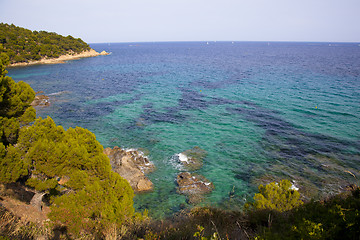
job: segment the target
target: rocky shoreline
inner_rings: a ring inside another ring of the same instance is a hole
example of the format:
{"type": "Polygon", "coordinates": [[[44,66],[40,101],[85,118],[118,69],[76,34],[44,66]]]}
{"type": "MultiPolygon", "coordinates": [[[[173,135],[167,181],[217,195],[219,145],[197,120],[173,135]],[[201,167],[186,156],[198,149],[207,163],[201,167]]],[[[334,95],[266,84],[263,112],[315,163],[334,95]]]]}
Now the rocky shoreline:
{"type": "MultiPolygon", "coordinates": [[[[113,148],[105,148],[104,153],[109,157],[112,170],[128,181],[135,193],[139,193],[152,191],[154,187],[153,184],[146,175],[154,171],[156,166],[140,151],[136,149],[123,149],[117,146],[113,148]]],[[[206,151],[198,147],[195,147],[186,151],[182,152],[183,156],[179,157],[178,161],[183,164],[186,170],[181,171],[177,176],[175,181],[177,185],[177,193],[179,194],[186,195],[188,204],[196,204],[202,201],[205,195],[212,192],[214,188],[214,184],[202,175],[194,172],[202,167],[202,160],[207,155],[206,151]],[[187,161],[183,161],[186,157],[187,161]]]]}
{"type": "Polygon", "coordinates": [[[130,185],[133,189],[135,193],[146,192],[153,190],[153,184],[145,174],[147,174],[155,170],[155,166],[141,151],[133,149],[123,149],[116,146],[113,149],[109,148],[104,149],[104,153],[109,157],[112,168],[113,171],[117,173],[128,181],[130,185]]]}
{"type": "Polygon", "coordinates": [[[103,50],[101,53],[97,52],[93,49],[89,49],[91,50],[80,52],[82,53],[76,54],[71,54],[63,55],[57,58],[44,58],[40,60],[36,61],[24,62],[10,64],[9,67],[27,66],[31,65],[40,64],[52,64],[65,63],[66,61],[79,59],[81,58],[94,57],[102,55],[107,55],[111,54],[103,50]]]}

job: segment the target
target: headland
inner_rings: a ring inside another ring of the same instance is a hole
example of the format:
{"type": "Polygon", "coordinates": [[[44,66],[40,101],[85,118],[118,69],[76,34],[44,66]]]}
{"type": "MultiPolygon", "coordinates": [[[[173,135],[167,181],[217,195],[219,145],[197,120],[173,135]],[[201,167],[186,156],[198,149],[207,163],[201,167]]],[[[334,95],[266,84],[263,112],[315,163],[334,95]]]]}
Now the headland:
{"type": "Polygon", "coordinates": [[[64,63],[67,61],[80,59],[81,58],[94,57],[102,55],[107,55],[111,54],[105,51],[100,52],[98,52],[93,49],[89,49],[91,50],[87,50],[80,53],[62,55],[57,58],[48,58],[46,57],[39,60],[26,62],[21,62],[10,64],[9,67],[27,66],[31,65],[40,64],[55,64],[64,63]]]}

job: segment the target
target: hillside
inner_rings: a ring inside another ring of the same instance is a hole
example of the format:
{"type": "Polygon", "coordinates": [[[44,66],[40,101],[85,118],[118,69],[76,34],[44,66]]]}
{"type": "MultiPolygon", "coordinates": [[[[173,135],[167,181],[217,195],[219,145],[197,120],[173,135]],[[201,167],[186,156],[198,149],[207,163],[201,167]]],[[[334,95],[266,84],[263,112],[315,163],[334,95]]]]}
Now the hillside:
{"type": "Polygon", "coordinates": [[[12,24],[0,23],[0,54],[4,53],[9,56],[9,62],[10,64],[34,61],[49,58],[57,58],[63,55],[74,54],[78,54],[84,51],[90,50],[89,45],[79,38],[75,38],[69,35],[65,37],[54,32],[38,31],[33,31],[20,27],[18,27],[12,24]]]}

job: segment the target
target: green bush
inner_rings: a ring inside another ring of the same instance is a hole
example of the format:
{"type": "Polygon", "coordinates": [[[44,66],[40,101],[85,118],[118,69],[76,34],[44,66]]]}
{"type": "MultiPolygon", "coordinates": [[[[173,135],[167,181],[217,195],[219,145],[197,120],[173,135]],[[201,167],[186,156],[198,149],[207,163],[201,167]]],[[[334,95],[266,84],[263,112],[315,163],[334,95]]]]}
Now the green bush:
{"type": "Polygon", "coordinates": [[[282,180],[278,183],[274,182],[270,183],[265,186],[261,185],[258,187],[259,193],[255,194],[253,203],[248,204],[256,209],[262,209],[275,210],[281,212],[287,211],[292,209],[301,205],[302,203],[299,192],[296,190],[292,189],[292,185],[290,181],[286,180],[282,180]]]}
{"type": "Polygon", "coordinates": [[[247,212],[250,222],[257,233],[257,239],[272,239],[276,240],[281,239],[353,239],[359,239],[360,233],[360,190],[358,187],[355,191],[340,194],[324,201],[311,201],[293,208],[285,212],[274,212],[271,210],[260,210],[253,209],[247,212]]]}
{"type": "Polygon", "coordinates": [[[101,234],[102,230],[107,228],[107,226],[115,223],[118,227],[130,220],[134,213],[133,204],[133,192],[128,183],[117,174],[110,171],[108,177],[105,181],[94,181],[90,184],[85,185],[81,190],[67,194],[65,194],[55,199],[53,204],[51,207],[50,219],[67,227],[69,232],[77,236],[81,235],[83,233],[101,234]]]}
{"type": "MultiPolygon", "coordinates": [[[[112,171],[109,160],[103,152],[103,148],[97,140],[94,134],[87,130],[79,127],[71,128],[66,131],[60,126],[56,125],[49,116],[47,119],[38,118],[32,126],[21,129],[16,147],[17,153],[21,157],[13,161],[23,167],[24,175],[29,177],[25,183],[38,191],[55,192],[61,196],[54,195],[50,219],[59,224],[67,227],[69,232],[77,236],[83,232],[97,233],[108,224],[115,224],[119,226],[134,215],[133,200],[133,191],[127,181],[112,171]],[[63,180],[60,186],[59,180],[63,180]]],[[[13,169],[6,169],[8,173],[13,173],[13,169]]]]}
{"type": "Polygon", "coordinates": [[[21,81],[17,83],[11,78],[6,75],[7,71],[6,71],[1,59],[0,60],[0,143],[5,146],[7,146],[10,144],[15,144],[17,140],[20,128],[30,123],[35,120],[36,114],[35,109],[30,106],[30,105],[34,98],[35,94],[31,87],[26,83],[21,81]]]}

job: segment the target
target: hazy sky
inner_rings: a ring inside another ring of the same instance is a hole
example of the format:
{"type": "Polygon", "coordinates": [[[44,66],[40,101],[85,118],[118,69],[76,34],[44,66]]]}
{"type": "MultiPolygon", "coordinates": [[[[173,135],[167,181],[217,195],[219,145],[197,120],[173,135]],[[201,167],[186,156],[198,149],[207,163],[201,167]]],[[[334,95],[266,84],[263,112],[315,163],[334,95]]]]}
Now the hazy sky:
{"type": "Polygon", "coordinates": [[[360,42],[360,0],[0,0],[0,22],[10,23],[33,30],[45,30],[81,38],[89,43],[100,42],[179,41],[286,41],[315,41],[338,42],[360,42]]]}

